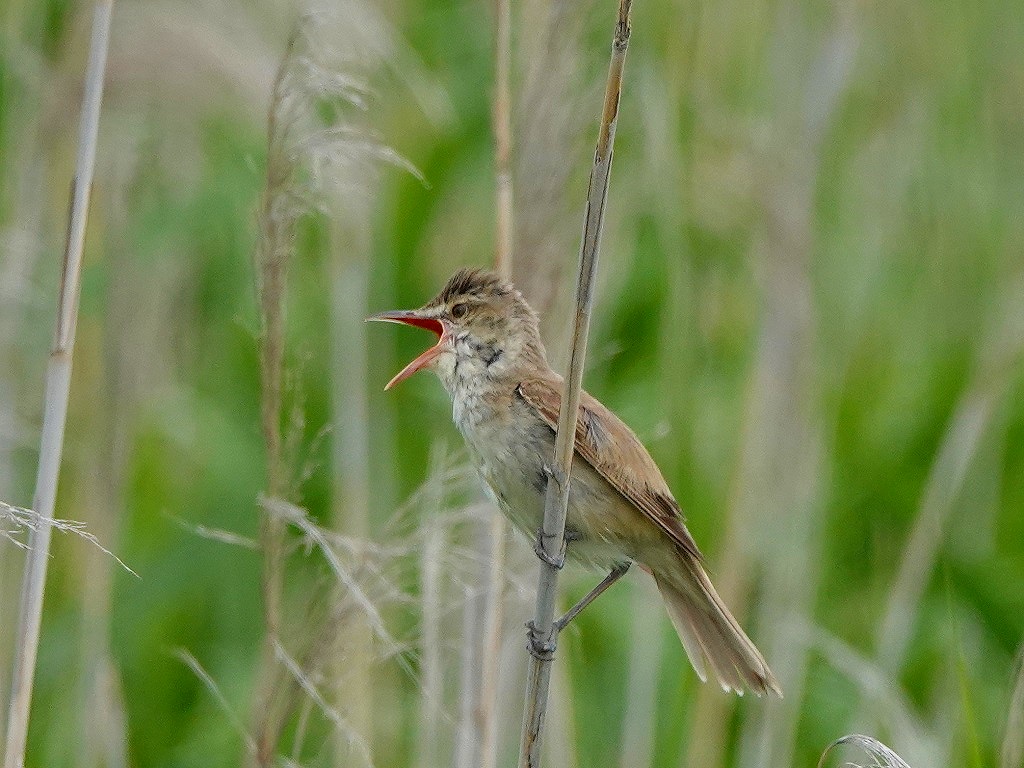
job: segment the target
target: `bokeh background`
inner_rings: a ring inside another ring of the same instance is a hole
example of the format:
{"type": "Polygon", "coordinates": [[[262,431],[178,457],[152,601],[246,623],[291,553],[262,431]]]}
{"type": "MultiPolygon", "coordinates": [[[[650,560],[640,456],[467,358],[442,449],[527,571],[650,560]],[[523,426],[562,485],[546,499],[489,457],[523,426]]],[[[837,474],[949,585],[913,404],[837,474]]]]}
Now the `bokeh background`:
{"type": "MultiPolygon", "coordinates": [[[[585,386],[633,426],[664,470],[721,589],[783,682],[784,701],[734,700],[697,681],[645,575],[633,574],[581,617],[561,646],[547,742],[552,766],[813,766],[830,740],[858,730],[888,742],[915,768],[999,766],[1024,625],[1024,20],[1017,0],[880,2],[780,0],[636,0],[585,386]]],[[[27,762],[34,766],[227,766],[245,763],[262,668],[261,557],[254,548],[267,481],[260,424],[259,329],[254,263],[265,224],[267,119],[275,73],[302,8],[285,2],[123,0],[115,8],[57,516],[80,521],[138,574],[137,579],[79,536],[58,535],[52,555],[27,762]]],[[[363,325],[367,313],[423,304],[456,267],[494,262],[493,11],[491,3],[343,0],[307,17],[293,88],[296,231],[288,269],[286,363],[289,460],[305,522],[289,527],[285,585],[286,648],[331,648],[283,716],[280,764],[411,766],[476,765],[472,695],[481,663],[480,605],[491,513],[471,476],[440,384],[423,374],[384,395],[382,385],[430,340],[415,330],[363,325]],[[333,533],[328,547],[312,533],[312,522],[333,533]]],[[[0,499],[31,505],[46,360],[51,338],[91,11],[86,1],[5,0],[0,11],[0,499]]],[[[563,367],[579,229],[615,10],[610,3],[512,0],[514,276],[541,311],[554,367],[563,367]]],[[[528,542],[508,539],[497,691],[498,765],[515,765],[535,562],[528,542]]],[[[0,689],[7,695],[23,550],[0,538],[0,689]]],[[[581,595],[598,575],[567,567],[564,601],[581,595]]]]}

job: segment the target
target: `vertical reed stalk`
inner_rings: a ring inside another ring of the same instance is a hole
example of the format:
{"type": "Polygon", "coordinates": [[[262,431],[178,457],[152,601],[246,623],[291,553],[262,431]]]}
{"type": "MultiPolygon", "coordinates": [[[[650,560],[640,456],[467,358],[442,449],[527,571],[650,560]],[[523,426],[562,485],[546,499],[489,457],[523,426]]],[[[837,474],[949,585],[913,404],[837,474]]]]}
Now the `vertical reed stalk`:
{"type": "MultiPolygon", "coordinates": [[[[333,320],[331,324],[333,347],[332,388],[333,423],[335,430],[332,454],[336,482],[334,498],[334,529],[358,540],[365,540],[369,534],[370,487],[367,382],[368,353],[362,320],[366,309],[368,237],[362,227],[353,226],[346,233],[336,222],[331,229],[336,243],[331,295],[333,320]],[[350,235],[347,246],[343,245],[344,234],[350,235]]],[[[353,729],[364,737],[368,748],[372,749],[374,700],[371,675],[372,653],[366,640],[372,633],[368,623],[358,615],[345,630],[345,657],[333,663],[338,698],[353,729]],[[353,690],[361,692],[357,697],[341,693],[353,690]]],[[[337,764],[355,767],[356,754],[349,749],[344,734],[336,730],[337,764]]],[[[357,220],[369,221],[369,211],[360,207],[357,220]]]]}
{"type": "Polygon", "coordinates": [[[495,167],[496,239],[495,268],[506,280],[512,277],[513,237],[513,194],[511,164],[512,143],[510,69],[511,65],[511,0],[495,0],[495,78],[492,117],[492,129],[495,145],[495,167]]]}
{"type": "Polygon", "coordinates": [[[487,525],[490,544],[484,608],[484,630],[480,664],[480,682],[475,715],[480,742],[479,768],[494,768],[497,764],[497,709],[499,666],[501,657],[503,613],[503,598],[505,578],[505,558],[507,535],[507,525],[503,516],[491,507],[491,518],[487,525]]]}
{"type": "Polygon", "coordinates": [[[479,655],[482,649],[472,640],[478,636],[482,610],[482,594],[473,587],[466,585],[462,588],[462,641],[460,651],[459,712],[459,725],[454,753],[454,768],[477,768],[477,761],[479,757],[479,737],[474,716],[476,697],[479,692],[477,681],[480,675],[479,655]]]}
{"type": "MultiPolygon", "coordinates": [[[[0,184],[14,195],[13,221],[20,222],[24,235],[21,244],[5,244],[3,257],[0,262],[0,355],[14,362],[16,347],[24,332],[24,309],[27,303],[21,299],[37,264],[43,254],[29,245],[41,241],[43,201],[49,192],[40,157],[42,119],[39,103],[45,90],[42,69],[26,91],[33,94],[33,101],[22,104],[20,120],[8,122],[9,130],[0,133],[0,139],[8,148],[17,147],[25,161],[19,168],[10,163],[9,172],[0,172],[0,184]]],[[[0,411],[0,488],[13,489],[16,470],[14,455],[16,429],[12,419],[18,383],[17,369],[12,365],[0,378],[0,402],[7,403],[8,407],[0,411]]],[[[12,583],[16,579],[14,558],[7,556],[0,547],[0,614],[12,616],[16,609],[17,592],[12,583]]],[[[0,628],[0,691],[8,691],[8,674],[13,664],[15,621],[5,621],[0,628]]]]}
{"type": "MultiPolygon", "coordinates": [[[[285,498],[287,483],[282,425],[284,378],[284,333],[287,272],[294,231],[294,215],[287,211],[285,202],[293,168],[283,147],[285,126],[279,124],[285,79],[295,41],[294,35],[275,78],[268,118],[268,163],[266,185],[261,207],[258,253],[258,295],[260,316],[261,426],[266,451],[267,495],[273,499],[285,498]]],[[[284,522],[272,515],[263,514],[260,540],[264,557],[263,591],[266,627],[269,635],[277,635],[280,623],[283,576],[283,556],[284,522]]]]}
{"type": "MultiPolygon", "coordinates": [[[[486,557],[483,636],[480,658],[480,681],[476,705],[475,718],[479,741],[478,765],[482,768],[494,768],[497,764],[497,721],[498,669],[501,656],[501,634],[503,619],[503,595],[507,526],[504,517],[492,508],[486,538],[490,545],[486,557]]],[[[492,117],[492,125],[495,147],[495,266],[502,278],[511,279],[513,260],[513,197],[511,163],[512,144],[510,71],[511,67],[511,0],[495,0],[495,78],[492,117]]]]}
{"type": "MultiPolygon", "coordinates": [[[[167,308],[157,298],[169,292],[167,282],[151,271],[142,282],[123,234],[129,232],[131,209],[128,193],[140,177],[133,152],[125,152],[111,168],[104,208],[108,211],[104,229],[104,255],[111,277],[104,298],[105,309],[101,331],[101,365],[80,366],[78,377],[82,390],[99,394],[99,407],[92,410],[84,423],[90,434],[98,435],[79,495],[88,501],[88,511],[82,511],[91,532],[113,550],[119,542],[125,495],[126,467],[130,466],[132,416],[138,404],[138,393],[162,379],[160,346],[147,334],[168,318],[160,316],[167,308]],[[146,318],[142,328],[137,307],[146,306],[146,318]]],[[[114,603],[114,560],[100,550],[89,547],[80,567],[82,612],[81,643],[81,717],[77,768],[125,768],[129,765],[127,720],[121,674],[115,659],[111,634],[114,603]]]]}
{"type": "MultiPolygon", "coordinates": [[[[582,378],[593,303],[594,285],[610,177],[624,66],[629,41],[631,0],[620,0],[599,133],[588,192],[579,261],[575,316],[566,381],[566,392],[561,404],[556,434],[553,465],[547,485],[541,542],[548,560],[555,562],[563,550],[565,525],[569,496],[569,481],[573,456],[582,378]]],[[[519,763],[522,768],[537,768],[541,763],[541,744],[554,651],[545,654],[533,653],[529,662],[519,763]]],[[[542,560],[540,565],[536,608],[532,631],[534,638],[554,649],[557,638],[554,622],[558,568],[542,560]]]]}
{"type": "MultiPolygon", "coordinates": [[[[420,568],[420,586],[422,621],[422,695],[420,703],[419,730],[414,768],[439,768],[439,745],[443,716],[444,679],[441,656],[442,640],[442,621],[441,562],[445,545],[444,529],[436,523],[436,518],[425,515],[423,519],[423,543],[420,568]]],[[[441,453],[437,450],[432,458],[426,512],[439,512],[443,496],[441,453]]]]}
{"type": "MultiPolygon", "coordinates": [[[[294,161],[288,150],[289,130],[292,126],[287,78],[301,31],[297,26],[293,31],[275,77],[268,113],[268,144],[266,181],[260,208],[255,270],[260,327],[259,346],[261,397],[261,426],[265,449],[266,473],[266,497],[273,501],[287,499],[289,482],[282,425],[283,416],[285,317],[288,269],[294,243],[294,230],[298,213],[292,199],[294,161]]],[[[279,685],[281,668],[276,651],[280,634],[284,565],[285,521],[264,508],[261,512],[260,545],[263,557],[262,589],[265,632],[254,711],[256,723],[256,751],[248,756],[261,768],[271,765],[275,758],[283,717],[279,685]]]]}
{"type": "Polygon", "coordinates": [[[90,195],[92,187],[104,77],[110,34],[113,0],[98,0],[95,5],[88,63],[85,78],[75,171],[72,183],[68,227],[58,304],[56,331],[46,376],[40,452],[33,506],[41,522],[31,533],[23,578],[15,655],[12,673],[4,764],[5,768],[23,768],[48,561],[51,530],[67,413],[80,287],[80,275],[90,195]]]}

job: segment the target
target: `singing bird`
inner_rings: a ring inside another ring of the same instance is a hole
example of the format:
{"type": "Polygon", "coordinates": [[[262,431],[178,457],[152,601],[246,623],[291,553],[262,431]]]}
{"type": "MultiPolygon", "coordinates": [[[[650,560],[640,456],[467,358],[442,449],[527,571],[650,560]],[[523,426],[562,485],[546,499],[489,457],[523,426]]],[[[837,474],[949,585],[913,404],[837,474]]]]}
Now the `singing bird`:
{"type": "MultiPolygon", "coordinates": [[[[476,469],[496,499],[501,511],[528,537],[539,535],[560,403],[564,389],[563,379],[550,368],[540,335],[538,317],[517,289],[493,272],[464,268],[451,277],[440,293],[420,309],[382,312],[367,319],[400,323],[430,330],[438,336],[437,343],[413,360],[385,386],[388,390],[421,369],[434,370],[452,399],[454,422],[464,437],[476,469]]],[[[686,526],[682,512],[653,459],[629,427],[593,397],[583,391],[578,415],[565,535],[569,556],[588,565],[609,569],[611,582],[634,562],[653,576],[679,638],[698,676],[706,682],[708,666],[726,691],[782,694],[779,685],[762,656],[729,611],[708,577],[701,553],[686,526]]]]}

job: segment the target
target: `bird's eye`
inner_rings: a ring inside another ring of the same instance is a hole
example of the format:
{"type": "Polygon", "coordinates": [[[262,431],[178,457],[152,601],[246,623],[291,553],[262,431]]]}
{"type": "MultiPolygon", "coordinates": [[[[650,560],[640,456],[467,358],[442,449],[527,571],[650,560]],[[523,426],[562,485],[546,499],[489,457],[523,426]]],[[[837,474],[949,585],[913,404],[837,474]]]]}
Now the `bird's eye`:
{"type": "Polygon", "coordinates": [[[458,303],[452,307],[451,312],[452,317],[458,319],[463,318],[467,314],[468,308],[466,303],[458,303]]]}

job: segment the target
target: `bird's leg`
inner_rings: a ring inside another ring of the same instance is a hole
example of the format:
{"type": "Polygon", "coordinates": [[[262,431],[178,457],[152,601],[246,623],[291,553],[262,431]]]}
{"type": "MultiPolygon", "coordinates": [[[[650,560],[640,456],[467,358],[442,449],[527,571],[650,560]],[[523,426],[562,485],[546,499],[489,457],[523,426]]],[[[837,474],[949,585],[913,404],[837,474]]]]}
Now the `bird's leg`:
{"type": "Polygon", "coordinates": [[[626,561],[615,566],[606,577],[562,616],[553,622],[550,640],[542,637],[536,625],[532,620],[527,622],[528,634],[528,649],[532,655],[538,659],[546,661],[553,658],[557,646],[556,639],[558,635],[578,614],[625,574],[631,565],[631,561],[626,561]]]}
{"type": "Polygon", "coordinates": [[[631,561],[626,561],[615,566],[606,577],[562,616],[554,622],[555,632],[560,632],[584,609],[626,573],[630,567],[631,561]]]}
{"type": "MultiPolygon", "coordinates": [[[[549,639],[544,639],[533,620],[529,620],[526,624],[528,631],[528,650],[537,659],[546,661],[553,659],[557,644],[557,637],[561,627],[557,621],[553,622],[549,639]]],[[[543,528],[539,528],[535,545],[535,552],[540,559],[560,570],[564,565],[567,547],[570,542],[578,541],[581,537],[578,531],[566,528],[563,538],[561,551],[557,559],[550,558],[544,548],[543,543],[545,536],[543,528]]],[[[574,616],[615,580],[606,578],[607,584],[601,587],[574,607],[570,612],[574,616]]],[[[572,619],[571,615],[565,622],[572,619]]]]}

